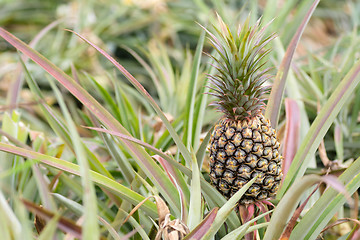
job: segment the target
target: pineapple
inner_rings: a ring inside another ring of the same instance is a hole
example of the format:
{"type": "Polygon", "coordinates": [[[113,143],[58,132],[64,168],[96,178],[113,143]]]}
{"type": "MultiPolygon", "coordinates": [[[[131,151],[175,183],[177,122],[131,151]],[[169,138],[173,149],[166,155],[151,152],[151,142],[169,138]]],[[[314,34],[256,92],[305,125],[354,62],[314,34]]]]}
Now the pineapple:
{"type": "Polygon", "coordinates": [[[216,74],[208,76],[213,92],[209,93],[218,99],[211,104],[224,114],[223,118],[217,123],[211,136],[209,149],[210,155],[210,177],[212,184],[228,199],[251,179],[258,175],[255,183],[251,186],[240,200],[238,204],[243,205],[252,204],[275,196],[282,178],[282,157],[279,152],[280,145],[275,131],[262,113],[265,107],[266,95],[269,91],[269,87],[262,85],[269,77],[269,68],[263,69],[264,64],[259,62],[270,52],[263,48],[273,39],[275,35],[263,38],[264,28],[260,28],[259,20],[254,26],[249,26],[249,18],[239,30],[234,35],[229,28],[219,17],[220,29],[214,27],[214,33],[207,30],[211,44],[219,56],[210,56],[215,62],[216,74]]]}

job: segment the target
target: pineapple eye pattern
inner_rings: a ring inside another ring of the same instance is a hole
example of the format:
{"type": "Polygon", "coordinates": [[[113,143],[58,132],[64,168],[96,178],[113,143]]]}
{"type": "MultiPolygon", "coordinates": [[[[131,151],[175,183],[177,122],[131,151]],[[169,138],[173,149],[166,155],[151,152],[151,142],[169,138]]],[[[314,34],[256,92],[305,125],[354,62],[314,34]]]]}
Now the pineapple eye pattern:
{"type": "Polygon", "coordinates": [[[227,160],[226,165],[226,169],[228,169],[234,172],[236,172],[236,171],[238,168],[238,161],[236,159],[232,158],[231,158],[227,160]]]}
{"type": "Polygon", "coordinates": [[[248,165],[244,164],[242,165],[238,168],[238,174],[244,178],[247,179],[251,179],[251,176],[252,170],[248,165]]]}
{"type": "Polygon", "coordinates": [[[276,132],[267,130],[270,128],[268,121],[261,121],[259,117],[251,119],[256,123],[251,123],[243,124],[249,128],[233,128],[231,122],[227,121],[224,126],[222,121],[216,126],[212,136],[212,146],[209,148],[210,152],[210,178],[212,183],[225,197],[229,198],[234,194],[251,179],[257,175],[257,179],[254,186],[249,189],[239,202],[241,204],[249,204],[259,200],[263,200],[275,196],[282,177],[281,166],[282,157],[279,153],[279,149],[280,145],[276,139],[276,132]],[[258,126],[258,130],[252,130],[249,126],[258,126]],[[244,138],[252,135],[252,139],[244,138]],[[218,142],[226,142],[224,146],[218,142]],[[216,141],[214,135],[218,136],[216,141]],[[262,130],[266,130],[265,134],[262,130]],[[265,135],[267,134],[275,134],[273,135],[265,135]]]}
{"type": "Polygon", "coordinates": [[[235,147],[234,144],[230,143],[228,143],[225,147],[225,151],[227,156],[232,156],[235,151],[235,147]]]}
{"type": "Polygon", "coordinates": [[[263,145],[260,143],[255,143],[253,147],[253,153],[259,157],[263,155],[263,145]]]}
{"type": "Polygon", "coordinates": [[[261,137],[261,135],[259,131],[255,130],[253,132],[253,141],[256,143],[261,143],[262,142],[261,137]]]}
{"type": "Polygon", "coordinates": [[[252,151],[253,144],[252,140],[246,139],[245,138],[242,142],[241,147],[242,145],[242,149],[247,153],[250,153],[251,149],[252,151]]]}
{"type": "Polygon", "coordinates": [[[227,139],[231,139],[233,137],[236,130],[233,128],[231,127],[227,129],[225,133],[225,135],[227,139]]]}
{"type": "Polygon", "coordinates": [[[236,132],[235,136],[233,140],[233,144],[237,147],[239,147],[242,142],[243,137],[242,136],[240,132],[236,132]]]}

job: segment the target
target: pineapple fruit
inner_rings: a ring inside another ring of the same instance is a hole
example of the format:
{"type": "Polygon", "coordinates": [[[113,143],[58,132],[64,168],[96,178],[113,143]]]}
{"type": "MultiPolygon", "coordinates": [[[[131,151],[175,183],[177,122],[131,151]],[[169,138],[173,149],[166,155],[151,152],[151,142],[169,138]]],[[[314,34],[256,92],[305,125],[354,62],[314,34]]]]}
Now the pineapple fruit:
{"type": "Polygon", "coordinates": [[[224,114],[223,118],[217,123],[212,134],[209,147],[210,157],[210,177],[212,184],[228,199],[254,177],[258,176],[255,183],[251,186],[240,200],[238,204],[243,205],[251,204],[275,196],[282,178],[282,157],[279,152],[280,145],[275,131],[262,113],[265,107],[266,95],[269,91],[269,87],[262,84],[269,78],[269,68],[263,69],[264,63],[260,62],[270,51],[263,48],[273,39],[274,35],[264,38],[264,30],[258,21],[254,26],[249,26],[249,18],[234,35],[229,28],[219,17],[220,28],[214,27],[214,32],[205,29],[209,35],[209,39],[218,56],[209,55],[215,62],[214,66],[217,70],[214,75],[207,75],[212,85],[210,94],[218,99],[211,104],[224,114]]]}

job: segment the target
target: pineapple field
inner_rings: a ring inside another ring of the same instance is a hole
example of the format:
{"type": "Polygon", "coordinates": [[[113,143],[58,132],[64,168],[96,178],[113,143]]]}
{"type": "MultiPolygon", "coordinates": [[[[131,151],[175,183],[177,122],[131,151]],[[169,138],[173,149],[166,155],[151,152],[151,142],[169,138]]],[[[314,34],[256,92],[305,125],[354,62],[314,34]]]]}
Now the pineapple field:
{"type": "Polygon", "coordinates": [[[183,240],[264,240],[320,240],[325,239],[360,240],[359,198],[360,174],[360,0],[287,0],[224,1],[208,0],[103,0],[99,1],[85,0],[50,1],[34,0],[0,0],[0,238],[7,240],[48,239],[183,240]]]}

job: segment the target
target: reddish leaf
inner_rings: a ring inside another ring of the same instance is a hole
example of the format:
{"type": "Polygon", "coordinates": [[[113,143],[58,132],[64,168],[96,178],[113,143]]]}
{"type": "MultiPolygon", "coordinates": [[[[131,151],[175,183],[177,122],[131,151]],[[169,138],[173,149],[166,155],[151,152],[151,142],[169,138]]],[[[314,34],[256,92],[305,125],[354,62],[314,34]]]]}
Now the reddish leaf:
{"type": "Polygon", "coordinates": [[[301,37],[308,22],[320,0],[315,0],[311,7],[304,18],[301,24],[297,30],[288,47],[286,51],[283,59],[277,73],[274,84],[271,91],[266,111],[266,116],[270,121],[273,128],[276,128],[278,123],[278,118],[280,110],[282,98],[283,98],[283,93],[285,88],[285,84],[290,67],[296,48],[301,37]]]}
{"type": "MultiPolygon", "coordinates": [[[[174,166],[170,164],[170,163],[160,156],[158,155],[153,156],[153,158],[157,160],[164,169],[169,178],[174,185],[178,189],[182,206],[182,209],[186,209],[186,202],[184,193],[181,187],[180,186],[180,179],[179,172],[178,170],[174,168],[174,166]]],[[[182,211],[182,221],[185,221],[187,218],[187,211],[182,211]]]]}
{"type": "Polygon", "coordinates": [[[215,219],[216,216],[219,209],[220,208],[214,208],[199,225],[184,238],[183,240],[199,240],[207,233],[215,219]]]}
{"type": "Polygon", "coordinates": [[[154,109],[165,125],[177,146],[179,150],[182,154],[185,160],[189,163],[191,162],[191,157],[190,153],[182,142],[174,129],[165,115],[155,101],[147,91],[129,72],[119,63],[112,57],[102,49],[97,46],[91,42],[81,35],[73,31],[67,30],[74,33],[84,41],[94,48],[111,62],[129,81],[139,92],[151,105],[154,109]]]}
{"type": "MultiPolygon", "coordinates": [[[[22,52],[30,58],[45,70],[64,86],[68,90],[81,102],[100,120],[110,129],[113,130],[118,131],[126,135],[130,135],[127,131],[112,115],[83,88],[70,77],[43,56],[10,33],[0,27],[0,36],[20,51],[22,52]]],[[[128,150],[153,183],[154,183],[165,197],[169,201],[175,206],[178,206],[179,200],[177,189],[173,187],[170,181],[160,168],[140,146],[128,141],[121,140],[128,150]]],[[[98,49],[96,46],[92,45],[93,46],[98,49]]],[[[101,50],[103,54],[105,52],[101,50]]],[[[123,71],[127,71],[124,68],[123,71]]],[[[141,87],[141,85],[136,87],[141,87]]]]}
{"type": "MultiPolygon", "coordinates": [[[[58,227],[63,231],[72,235],[77,238],[81,239],[82,231],[81,227],[71,220],[63,217],[60,217],[58,223],[58,227]]],[[[22,199],[22,201],[26,208],[32,212],[39,217],[47,221],[48,221],[53,218],[55,214],[37,205],[36,204],[24,199],[22,199]]]]}
{"type": "MultiPolygon", "coordinates": [[[[21,65],[22,64],[18,64],[15,74],[16,81],[12,84],[8,93],[9,93],[8,98],[8,102],[11,106],[18,107],[17,104],[22,86],[23,84],[23,69],[21,65]]],[[[51,23],[41,30],[34,38],[29,44],[30,47],[34,48],[42,37],[48,32],[60,23],[63,20],[58,20],[51,23]]],[[[28,58],[27,56],[23,56],[22,59],[23,62],[27,62],[28,58]]]]}
{"type": "Polygon", "coordinates": [[[347,199],[350,204],[353,204],[353,202],[349,193],[346,189],[343,183],[340,182],[338,178],[332,175],[327,175],[322,177],[322,181],[326,183],[326,184],[330,186],[337,191],[343,194],[347,199]]]}
{"type": "Polygon", "coordinates": [[[285,136],[283,146],[283,155],[284,159],[282,169],[284,176],[285,176],[290,166],[298,148],[299,139],[300,123],[300,110],[296,101],[292,99],[287,98],[285,101],[286,119],[286,123],[285,136]]]}
{"type": "Polygon", "coordinates": [[[293,215],[289,221],[285,229],[280,238],[280,240],[285,240],[289,239],[290,236],[293,229],[294,228],[301,213],[307,204],[310,198],[318,189],[319,185],[313,190],[313,191],[300,206],[300,207],[296,209],[293,215]]]}

